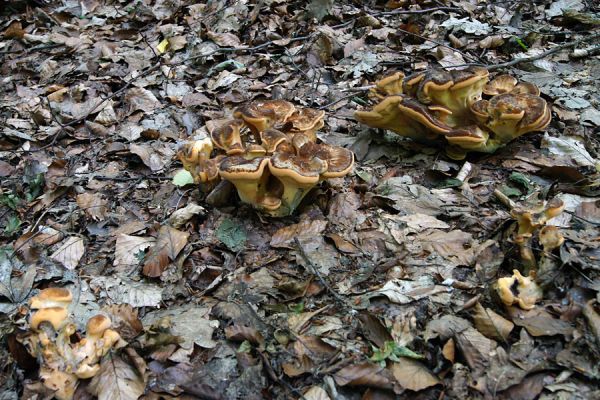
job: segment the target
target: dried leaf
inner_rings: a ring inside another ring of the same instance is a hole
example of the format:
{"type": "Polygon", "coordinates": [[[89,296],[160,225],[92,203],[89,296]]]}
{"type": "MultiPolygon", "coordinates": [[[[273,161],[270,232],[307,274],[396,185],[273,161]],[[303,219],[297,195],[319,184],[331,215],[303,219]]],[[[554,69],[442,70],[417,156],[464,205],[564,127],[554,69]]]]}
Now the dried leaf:
{"type": "Polygon", "coordinates": [[[484,308],[478,301],[474,308],[473,322],[477,330],[487,337],[496,340],[506,341],[515,325],[496,313],[492,310],[488,308],[484,308]]]}
{"type": "Polygon", "coordinates": [[[94,377],[88,387],[91,393],[97,396],[99,400],[136,400],[144,393],[145,387],[145,381],[143,377],[139,375],[135,369],[113,353],[110,353],[102,359],[99,372],[94,377]]]}
{"type": "Polygon", "coordinates": [[[163,289],[156,285],[143,282],[136,282],[124,277],[114,276],[107,277],[101,276],[93,278],[90,282],[90,286],[95,290],[100,291],[103,296],[108,298],[115,303],[125,303],[135,307],[155,307],[160,306],[162,299],[162,295],[163,289]]]}
{"type": "Polygon", "coordinates": [[[205,208],[193,202],[191,202],[184,207],[175,211],[169,218],[169,222],[172,227],[178,228],[184,224],[191,219],[194,215],[203,215],[207,212],[205,208]]]}
{"type": "Polygon", "coordinates": [[[155,239],[151,237],[144,237],[132,236],[124,234],[118,234],[116,241],[115,252],[113,266],[126,266],[139,264],[141,260],[140,253],[155,243],[155,239]]]}
{"type": "Polygon", "coordinates": [[[189,233],[180,231],[168,226],[162,226],[159,232],[155,243],[147,255],[143,270],[143,274],[150,277],[159,277],[164,271],[171,261],[175,260],[180,251],[184,248],[187,243],[189,233]]]}
{"type": "Polygon", "coordinates": [[[64,265],[67,269],[72,270],[76,268],[85,252],[84,243],[83,239],[77,236],[73,236],[66,239],[60,247],[50,257],[64,265]]]}
{"type": "Polygon", "coordinates": [[[360,364],[352,365],[343,368],[334,374],[334,378],[336,383],[341,386],[354,386],[363,385],[378,388],[391,389],[393,385],[390,379],[391,378],[385,369],[374,363],[364,363],[360,364]]]}
{"type": "Polygon", "coordinates": [[[391,363],[390,369],[394,377],[403,388],[415,391],[419,391],[441,383],[438,377],[436,376],[420,362],[407,357],[400,357],[399,361],[391,363]]]}

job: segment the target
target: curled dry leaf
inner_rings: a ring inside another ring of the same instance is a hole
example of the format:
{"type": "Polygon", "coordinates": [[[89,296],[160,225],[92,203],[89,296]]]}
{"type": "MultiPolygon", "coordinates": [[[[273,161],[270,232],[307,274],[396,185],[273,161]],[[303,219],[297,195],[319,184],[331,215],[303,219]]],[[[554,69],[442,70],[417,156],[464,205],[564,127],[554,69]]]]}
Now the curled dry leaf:
{"type": "Polygon", "coordinates": [[[145,379],[137,373],[136,369],[114,354],[110,353],[104,357],[101,363],[99,372],[94,377],[88,387],[91,393],[97,396],[99,400],[136,400],[144,393],[145,385],[145,379]]]}
{"type": "Polygon", "coordinates": [[[114,261],[113,266],[130,266],[137,265],[140,261],[139,253],[142,252],[155,243],[155,239],[151,237],[140,237],[123,234],[119,234],[116,240],[114,261]]]}
{"type": "Polygon", "coordinates": [[[341,386],[356,386],[363,385],[378,388],[389,389],[393,388],[392,378],[389,374],[387,370],[374,363],[364,363],[360,364],[352,365],[343,368],[334,374],[334,378],[336,383],[341,386]]]}
{"type": "Polygon", "coordinates": [[[514,326],[514,324],[496,313],[492,310],[488,308],[484,308],[480,303],[476,303],[474,310],[473,321],[477,330],[487,337],[491,339],[505,341],[507,340],[514,326]]]}
{"type": "Polygon", "coordinates": [[[66,239],[60,247],[51,256],[51,258],[63,264],[66,268],[70,270],[74,270],[77,266],[85,251],[83,239],[77,236],[73,236],[66,239]]]}
{"type": "Polygon", "coordinates": [[[406,357],[400,357],[399,361],[391,363],[390,369],[394,377],[403,388],[415,391],[419,391],[424,389],[441,383],[438,377],[431,372],[427,367],[420,362],[406,357]]]}
{"type": "Polygon", "coordinates": [[[174,260],[187,243],[189,233],[180,231],[176,229],[166,226],[162,226],[155,243],[148,254],[143,269],[143,274],[149,277],[159,277],[164,271],[170,262],[174,260]]]}
{"type": "Polygon", "coordinates": [[[303,394],[303,398],[307,400],[331,400],[331,399],[325,390],[318,386],[312,386],[303,394]]]}
{"type": "Polygon", "coordinates": [[[169,222],[172,227],[176,228],[180,227],[188,221],[195,215],[204,215],[206,211],[204,207],[192,202],[188,204],[183,208],[176,210],[169,218],[169,222]]]}

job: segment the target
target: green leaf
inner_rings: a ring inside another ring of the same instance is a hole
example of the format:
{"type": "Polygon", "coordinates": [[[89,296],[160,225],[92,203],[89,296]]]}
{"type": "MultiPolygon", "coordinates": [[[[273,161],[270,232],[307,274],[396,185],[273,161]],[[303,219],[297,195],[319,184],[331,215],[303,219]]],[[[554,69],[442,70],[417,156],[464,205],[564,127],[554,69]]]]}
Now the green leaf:
{"type": "Polygon", "coordinates": [[[227,218],[221,223],[216,232],[217,238],[227,247],[232,251],[237,252],[242,250],[247,239],[247,234],[243,226],[242,226],[236,221],[227,218]]]}
{"type": "Polygon", "coordinates": [[[172,181],[175,186],[182,187],[194,183],[194,180],[190,172],[184,169],[180,169],[174,176],[172,181]]]}
{"type": "Polygon", "coordinates": [[[29,182],[29,186],[26,195],[26,201],[29,202],[33,201],[36,198],[43,192],[44,180],[44,174],[40,173],[34,176],[29,182]]]}
{"type": "Polygon", "coordinates": [[[528,51],[528,47],[521,38],[514,36],[514,38],[519,45],[526,51],[528,51]]]}
{"type": "Polygon", "coordinates": [[[4,194],[0,196],[0,204],[4,205],[12,209],[12,210],[16,210],[20,199],[18,196],[12,193],[7,193],[9,194],[4,194]]]}
{"type": "Polygon", "coordinates": [[[13,233],[17,232],[22,222],[17,215],[11,215],[8,219],[7,223],[4,230],[7,235],[12,235],[13,233]]]}
{"type": "Polygon", "coordinates": [[[375,362],[377,362],[384,365],[387,359],[394,361],[398,361],[399,357],[406,357],[416,359],[421,359],[425,358],[420,354],[416,353],[404,346],[399,345],[393,341],[386,341],[383,347],[379,349],[375,349],[370,359],[375,362]]]}
{"type": "Polygon", "coordinates": [[[240,353],[250,353],[251,349],[252,351],[252,346],[250,342],[248,340],[244,340],[240,345],[238,348],[237,352],[240,353]]]}

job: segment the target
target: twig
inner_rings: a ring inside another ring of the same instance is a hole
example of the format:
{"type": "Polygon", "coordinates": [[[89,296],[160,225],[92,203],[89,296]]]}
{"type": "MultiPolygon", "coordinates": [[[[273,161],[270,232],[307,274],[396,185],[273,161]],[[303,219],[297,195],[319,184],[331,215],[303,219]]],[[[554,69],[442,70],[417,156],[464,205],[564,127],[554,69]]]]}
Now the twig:
{"type": "Polygon", "coordinates": [[[313,273],[318,278],[321,283],[334,297],[342,306],[349,309],[354,310],[354,309],[347,300],[340,295],[329,285],[316,267],[310,259],[304,249],[297,236],[293,238],[301,256],[304,260],[313,273]]]}
{"type": "MultiPolygon", "coordinates": [[[[454,7],[435,7],[426,9],[418,10],[404,10],[400,9],[392,11],[380,12],[369,15],[375,17],[379,16],[400,15],[422,14],[437,11],[453,11],[460,12],[464,10],[454,7]]],[[[343,28],[351,24],[363,16],[359,17],[355,17],[347,21],[337,25],[331,26],[332,29],[338,29],[343,28]]]]}
{"type": "Polygon", "coordinates": [[[574,47],[580,44],[595,38],[600,38],[600,33],[599,33],[570,42],[558,45],[546,51],[534,56],[514,59],[511,61],[499,64],[490,65],[486,68],[491,71],[516,65],[522,63],[535,61],[546,57],[550,55],[565,49],[569,48],[574,47]]]}

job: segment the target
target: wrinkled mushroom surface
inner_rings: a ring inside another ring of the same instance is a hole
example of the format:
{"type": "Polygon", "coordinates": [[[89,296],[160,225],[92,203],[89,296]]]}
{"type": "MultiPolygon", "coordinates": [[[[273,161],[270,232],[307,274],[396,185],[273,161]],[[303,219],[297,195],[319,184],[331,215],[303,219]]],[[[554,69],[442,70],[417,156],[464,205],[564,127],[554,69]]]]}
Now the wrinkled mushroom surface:
{"type": "MultiPolygon", "coordinates": [[[[205,190],[221,179],[233,184],[242,202],[246,203],[273,216],[284,216],[292,214],[307,193],[320,182],[327,179],[341,177],[351,172],[354,160],[353,152],[343,148],[317,143],[316,131],[324,126],[325,111],[308,108],[297,108],[292,103],[282,100],[260,100],[240,106],[233,113],[234,117],[212,131],[210,139],[188,143],[181,148],[178,155],[184,167],[205,190]]],[[[442,111],[424,108],[422,112],[436,115],[442,111]]],[[[419,123],[412,123],[421,129],[419,123]]],[[[429,118],[435,123],[435,118],[429,118]]]]}
{"type": "Polygon", "coordinates": [[[412,138],[426,143],[437,137],[445,138],[448,143],[447,152],[452,158],[461,159],[470,151],[492,152],[514,139],[528,132],[544,130],[551,120],[551,111],[543,98],[539,97],[539,91],[535,85],[525,82],[519,82],[514,77],[507,75],[500,75],[489,81],[489,73],[484,67],[471,67],[461,70],[452,70],[432,69],[412,74],[405,78],[400,72],[384,78],[376,83],[369,96],[380,102],[369,110],[356,111],[355,118],[368,126],[390,130],[400,135],[412,138]]]}

